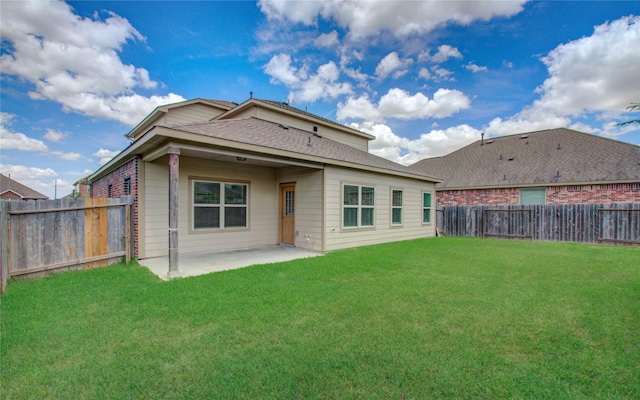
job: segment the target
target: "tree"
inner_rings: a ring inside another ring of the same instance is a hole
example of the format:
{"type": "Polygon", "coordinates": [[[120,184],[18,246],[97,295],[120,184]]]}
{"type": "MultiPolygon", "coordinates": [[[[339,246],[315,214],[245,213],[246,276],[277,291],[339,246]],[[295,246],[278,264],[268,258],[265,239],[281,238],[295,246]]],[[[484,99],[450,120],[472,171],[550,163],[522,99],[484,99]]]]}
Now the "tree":
{"type": "MultiPolygon", "coordinates": [[[[629,111],[629,112],[638,111],[640,111],[640,103],[630,103],[632,104],[625,109],[629,111]]],[[[616,126],[622,126],[635,123],[640,124],[640,119],[633,119],[635,120],[631,120],[624,122],[616,124],[616,126]]]]}

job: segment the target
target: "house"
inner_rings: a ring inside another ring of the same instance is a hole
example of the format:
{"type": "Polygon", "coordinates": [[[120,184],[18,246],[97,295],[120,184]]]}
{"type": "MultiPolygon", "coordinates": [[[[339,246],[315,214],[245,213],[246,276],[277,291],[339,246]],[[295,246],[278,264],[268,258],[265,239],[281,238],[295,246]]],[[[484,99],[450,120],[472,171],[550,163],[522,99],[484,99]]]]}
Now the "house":
{"type": "Polygon", "coordinates": [[[430,174],[444,179],[436,187],[437,206],[462,205],[491,205],[599,203],[640,203],[640,146],[626,143],[564,128],[559,128],[480,140],[442,157],[425,159],[410,166],[411,170],[430,174]]]}
{"type": "Polygon", "coordinates": [[[0,173],[0,199],[5,200],[41,200],[48,199],[47,196],[16,181],[0,173]]]}
{"type": "Polygon", "coordinates": [[[126,135],[133,141],[130,145],[88,178],[93,197],[118,197],[129,193],[135,197],[134,212],[135,254],[139,259],[169,255],[170,265],[177,265],[177,254],[236,249],[281,244],[321,252],[372,244],[434,236],[436,179],[367,152],[369,143],[373,136],[279,102],[251,98],[242,104],[199,99],[158,107],[126,135]]]}

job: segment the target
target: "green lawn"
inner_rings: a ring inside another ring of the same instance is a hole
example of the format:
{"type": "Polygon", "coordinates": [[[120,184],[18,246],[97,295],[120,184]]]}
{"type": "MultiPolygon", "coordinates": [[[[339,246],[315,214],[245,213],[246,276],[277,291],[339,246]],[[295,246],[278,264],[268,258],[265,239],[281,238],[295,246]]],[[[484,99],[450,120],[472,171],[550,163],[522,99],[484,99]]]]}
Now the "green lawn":
{"type": "Polygon", "coordinates": [[[1,394],[6,399],[157,398],[266,398],[283,399],[316,398],[408,399],[439,398],[540,398],[593,399],[640,398],[640,252],[639,248],[463,238],[420,240],[339,251],[320,257],[163,282],[136,263],[55,275],[44,279],[11,281],[1,300],[1,394]]]}

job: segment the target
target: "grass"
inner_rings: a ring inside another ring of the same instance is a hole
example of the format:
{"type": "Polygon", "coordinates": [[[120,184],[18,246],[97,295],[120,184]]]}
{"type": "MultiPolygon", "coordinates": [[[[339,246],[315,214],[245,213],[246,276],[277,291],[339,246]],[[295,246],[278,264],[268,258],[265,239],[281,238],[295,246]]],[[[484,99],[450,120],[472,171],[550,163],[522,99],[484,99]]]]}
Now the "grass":
{"type": "Polygon", "coordinates": [[[278,398],[494,398],[640,399],[640,252],[638,248],[462,238],[445,238],[403,242],[334,252],[322,257],[268,265],[164,282],[136,263],[55,275],[44,279],[11,281],[1,304],[1,394],[6,399],[61,398],[278,398]]]}

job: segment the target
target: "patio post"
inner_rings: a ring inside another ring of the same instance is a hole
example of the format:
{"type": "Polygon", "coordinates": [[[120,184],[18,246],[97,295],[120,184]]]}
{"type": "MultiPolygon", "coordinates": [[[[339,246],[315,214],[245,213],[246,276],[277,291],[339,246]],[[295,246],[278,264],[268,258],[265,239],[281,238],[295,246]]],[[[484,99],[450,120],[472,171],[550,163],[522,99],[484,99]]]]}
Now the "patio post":
{"type": "Polygon", "coordinates": [[[168,230],[169,234],[169,267],[168,278],[179,276],[179,268],[178,257],[179,253],[178,242],[178,213],[179,163],[180,149],[176,147],[168,147],[167,152],[169,159],[169,226],[168,230]]]}

